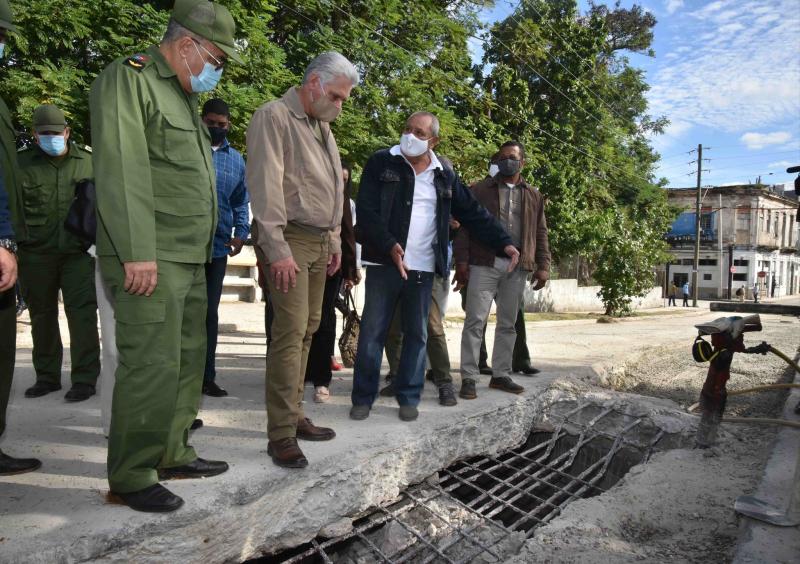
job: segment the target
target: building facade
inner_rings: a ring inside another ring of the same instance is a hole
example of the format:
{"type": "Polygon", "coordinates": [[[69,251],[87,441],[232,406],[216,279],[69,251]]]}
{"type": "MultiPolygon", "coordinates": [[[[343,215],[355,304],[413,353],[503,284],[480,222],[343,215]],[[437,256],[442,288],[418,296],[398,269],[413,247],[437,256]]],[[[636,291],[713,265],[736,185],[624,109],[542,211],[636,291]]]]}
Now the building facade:
{"type": "MultiPolygon", "coordinates": [[[[783,186],[737,185],[701,189],[701,211],[700,256],[698,272],[699,298],[704,299],[726,299],[732,293],[743,287],[748,298],[752,297],[754,285],[758,286],[761,298],[800,294],[800,236],[798,220],[798,200],[795,192],[785,192],[783,186]]],[[[687,280],[691,286],[694,259],[696,188],[668,189],[668,198],[671,204],[684,210],[675,221],[666,238],[672,246],[673,261],[662,267],[663,279],[667,288],[672,281],[679,287],[687,280]]]]}

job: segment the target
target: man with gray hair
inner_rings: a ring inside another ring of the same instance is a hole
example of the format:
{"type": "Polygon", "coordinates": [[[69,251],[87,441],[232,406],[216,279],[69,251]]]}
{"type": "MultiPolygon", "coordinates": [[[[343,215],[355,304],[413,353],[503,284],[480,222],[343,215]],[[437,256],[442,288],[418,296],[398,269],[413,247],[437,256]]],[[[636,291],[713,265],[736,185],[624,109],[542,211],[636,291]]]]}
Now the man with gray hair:
{"type": "Polygon", "coordinates": [[[275,314],[272,326],[272,340],[267,354],[266,393],[268,428],[268,453],[276,465],[291,468],[304,468],[308,463],[296,440],[326,441],[335,438],[334,430],[315,426],[305,415],[302,406],[305,373],[311,339],[319,324],[326,277],[338,272],[341,258],[340,229],[343,205],[344,189],[339,152],[329,124],[337,118],[352,89],[358,82],[358,74],[351,62],[337,52],[329,51],[318,56],[308,65],[301,86],[290,88],[283,97],[263,105],[255,113],[247,131],[246,182],[250,193],[254,222],[252,230],[260,263],[268,266],[267,276],[270,295],[275,314]]]}

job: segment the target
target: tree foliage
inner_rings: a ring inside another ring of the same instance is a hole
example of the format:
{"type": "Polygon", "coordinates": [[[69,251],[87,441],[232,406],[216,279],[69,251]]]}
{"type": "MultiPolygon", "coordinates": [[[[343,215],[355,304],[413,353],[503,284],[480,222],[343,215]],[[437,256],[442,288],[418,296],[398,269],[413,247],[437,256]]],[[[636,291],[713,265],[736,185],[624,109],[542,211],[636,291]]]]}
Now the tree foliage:
{"type": "MultiPolygon", "coordinates": [[[[625,299],[651,283],[653,261],[662,259],[661,235],[671,217],[661,185],[652,175],[658,157],[648,143],[648,135],[662,131],[667,121],[647,115],[646,84],[642,72],[630,66],[624,53],[635,52],[652,56],[654,17],[640,8],[594,4],[582,15],[575,0],[525,0],[506,19],[488,27],[479,20],[478,10],[492,2],[473,0],[219,0],[232,11],[246,64],[229,66],[213,95],[223,97],[233,109],[232,143],[242,149],[246,125],[253,110],[298,83],[309,60],[324,49],[338,49],[356,64],[363,80],[333,126],[343,156],[359,168],[375,149],[395,144],[407,114],[423,108],[438,114],[443,129],[439,152],[449,157],[467,181],[484,177],[488,159],[502,142],[514,137],[526,145],[529,163],[525,173],[546,195],[551,244],[556,260],[577,255],[596,268],[595,277],[603,282],[603,299],[614,312],[624,309],[625,299]],[[472,50],[479,46],[483,53],[481,64],[474,64],[472,50]],[[608,275],[612,264],[619,276],[608,275]]],[[[12,36],[0,73],[0,92],[14,111],[20,128],[28,129],[33,108],[40,103],[52,102],[65,109],[76,137],[90,143],[87,91],[95,75],[116,57],[138,53],[161,38],[173,0],[16,0],[13,4],[19,31],[12,36]]]]}

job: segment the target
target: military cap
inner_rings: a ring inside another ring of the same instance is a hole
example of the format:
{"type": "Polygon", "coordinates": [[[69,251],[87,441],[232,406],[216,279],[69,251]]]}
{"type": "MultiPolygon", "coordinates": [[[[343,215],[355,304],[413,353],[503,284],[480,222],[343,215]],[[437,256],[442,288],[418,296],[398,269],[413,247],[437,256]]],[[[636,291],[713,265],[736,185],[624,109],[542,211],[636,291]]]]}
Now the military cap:
{"type": "Polygon", "coordinates": [[[236,50],[234,42],[235,23],[227,8],[219,4],[205,0],[176,0],[171,18],[184,27],[201,37],[213,43],[231,59],[240,64],[243,62],[236,50]]]}
{"type": "Polygon", "coordinates": [[[10,31],[16,31],[16,28],[13,24],[13,14],[8,0],[0,0],[0,28],[4,28],[10,31]]]}
{"type": "Polygon", "coordinates": [[[56,106],[51,104],[39,105],[34,111],[33,116],[33,128],[38,133],[49,131],[57,131],[62,132],[66,129],[67,125],[66,119],[64,113],[56,106]]]}

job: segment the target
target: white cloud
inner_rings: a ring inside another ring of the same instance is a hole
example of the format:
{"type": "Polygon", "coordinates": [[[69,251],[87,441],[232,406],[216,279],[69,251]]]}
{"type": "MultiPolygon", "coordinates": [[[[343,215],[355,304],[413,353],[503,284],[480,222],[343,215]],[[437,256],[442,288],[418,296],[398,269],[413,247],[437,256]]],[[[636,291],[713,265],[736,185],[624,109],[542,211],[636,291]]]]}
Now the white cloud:
{"type": "Polygon", "coordinates": [[[777,168],[784,169],[795,165],[796,163],[785,160],[781,160],[781,161],[774,162],[767,164],[768,168],[777,168]]]}
{"type": "Polygon", "coordinates": [[[740,141],[746,145],[748,149],[755,150],[761,149],[768,146],[781,144],[789,142],[792,136],[789,132],[780,131],[769,133],[761,133],[749,132],[744,134],[740,137],[740,141]]]}
{"type": "Polygon", "coordinates": [[[684,0],[665,0],[666,9],[669,14],[673,14],[684,5],[684,0]]]}
{"type": "Polygon", "coordinates": [[[794,131],[800,122],[800,58],[796,54],[800,45],[800,14],[796,9],[798,0],[717,0],[691,13],[683,20],[680,40],[648,75],[650,111],[652,115],[664,115],[672,121],[679,121],[737,135],[754,131],[794,131]]]}

